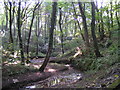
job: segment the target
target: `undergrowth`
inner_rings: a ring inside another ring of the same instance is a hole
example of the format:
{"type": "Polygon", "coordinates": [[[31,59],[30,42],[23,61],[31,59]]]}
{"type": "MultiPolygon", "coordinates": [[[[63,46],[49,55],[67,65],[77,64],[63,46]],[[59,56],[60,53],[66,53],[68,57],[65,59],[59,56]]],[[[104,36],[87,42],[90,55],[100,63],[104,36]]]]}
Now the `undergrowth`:
{"type": "MultiPolygon", "coordinates": [[[[90,48],[90,51],[92,51],[88,54],[83,55],[85,56],[78,57],[72,60],[72,66],[80,70],[85,71],[96,70],[94,71],[99,70],[103,69],[103,70],[107,69],[111,67],[115,64],[120,62],[118,54],[119,52],[118,46],[118,42],[117,35],[112,34],[115,36],[117,37],[115,37],[114,37],[110,40],[107,39],[104,43],[102,43],[103,45],[104,46],[99,48],[100,52],[103,56],[104,57],[100,57],[96,58],[93,49],[94,51],[94,48],[90,48]],[[108,45],[105,45],[109,43],[111,43],[111,45],[107,46],[108,45]]],[[[72,57],[70,55],[71,53],[75,53],[75,48],[74,48],[70,50],[64,54],[64,58],[66,56],[72,57]]],[[[85,52],[83,49],[83,53],[85,52]]],[[[100,41],[99,43],[101,43],[100,41]]]]}

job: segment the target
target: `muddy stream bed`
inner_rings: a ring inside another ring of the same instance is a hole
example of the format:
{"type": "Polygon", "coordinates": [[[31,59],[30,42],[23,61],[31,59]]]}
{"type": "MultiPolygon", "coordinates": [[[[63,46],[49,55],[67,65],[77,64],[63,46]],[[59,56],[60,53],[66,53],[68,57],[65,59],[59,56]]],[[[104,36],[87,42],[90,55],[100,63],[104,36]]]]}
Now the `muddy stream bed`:
{"type": "Polygon", "coordinates": [[[105,75],[101,75],[103,74],[101,72],[94,74],[96,76],[92,76],[94,77],[88,75],[88,76],[84,73],[75,69],[68,64],[63,66],[69,67],[68,68],[67,70],[55,73],[54,75],[42,81],[34,82],[36,83],[31,83],[25,86],[24,88],[28,89],[35,88],[67,88],[65,87],[70,88],[72,87],[77,88],[82,88],[80,87],[89,88],[105,88],[110,86],[114,81],[118,80],[117,83],[120,83],[120,79],[119,81],[120,78],[120,68],[116,67],[118,68],[112,70],[112,73],[109,73],[105,75]],[[92,79],[92,81],[88,80],[86,79],[92,79]],[[82,83],[84,83],[83,85],[82,87],[82,83]],[[102,76],[99,76],[100,75],[102,76]]]}
{"type": "MultiPolygon", "coordinates": [[[[116,80],[118,80],[117,83],[120,83],[120,68],[116,67],[118,68],[112,70],[112,72],[108,73],[105,74],[103,71],[106,71],[104,70],[103,69],[101,73],[100,71],[93,74],[94,73],[88,74],[87,74],[75,69],[68,64],[51,63],[48,63],[48,66],[46,67],[45,72],[49,74],[51,73],[50,77],[48,74],[46,78],[41,80],[33,81],[27,83],[23,83],[20,85],[19,83],[15,85],[17,85],[16,87],[13,83],[13,88],[26,89],[43,88],[105,88],[109,86],[111,84],[116,80]]],[[[38,60],[31,60],[31,63],[34,65],[36,65],[40,67],[40,64],[41,66],[44,60],[40,59],[38,60]]],[[[38,76],[42,74],[42,73],[38,72],[38,74],[36,71],[35,75],[30,74],[33,76],[30,78],[35,78],[37,76],[39,78],[38,76]]],[[[47,75],[43,73],[43,77],[47,75]]],[[[27,78],[29,75],[28,73],[28,75],[27,78]]]]}
{"type": "Polygon", "coordinates": [[[29,88],[49,88],[56,87],[64,85],[71,85],[72,83],[76,83],[78,81],[82,79],[82,75],[79,71],[73,70],[72,68],[66,71],[57,73],[54,75],[42,81],[37,82],[29,84],[23,88],[31,89],[29,88]]]}
{"type": "MultiPolygon", "coordinates": [[[[76,83],[81,80],[83,76],[82,72],[81,72],[77,70],[76,70],[68,64],[65,64],[67,65],[63,65],[68,68],[67,70],[56,72],[55,74],[48,78],[44,80],[36,82],[30,83],[23,87],[24,88],[28,89],[39,88],[51,88],[54,87],[52,88],[56,87],[54,88],[59,87],[65,85],[69,86],[70,85],[74,83],[76,83]]],[[[43,61],[35,60],[36,61],[34,62],[34,60],[30,61],[33,63],[38,63],[40,62],[41,63],[43,61]]],[[[54,69],[51,69],[51,72],[54,72],[54,69]]],[[[62,64],[58,64],[56,65],[60,65],[62,64]]]]}
{"type": "MultiPolygon", "coordinates": [[[[63,66],[68,67],[68,69],[63,71],[57,72],[55,74],[48,78],[44,80],[36,82],[30,83],[23,87],[23,88],[27,89],[40,88],[67,88],[65,87],[70,88],[68,87],[72,88],[71,87],[79,88],[80,85],[80,89],[83,82],[84,83],[83,85],[84,89],[85,87],[88,88],[103,88],[107,87],[115,81],[115,80],[120,78],[120,68],[117,72],[111,73],[109,73],[109,74],[105,76],[105,79],[104,76],[102,80],[101,77],[98,79],[96,81],[96,78],[98,78],[99,74],[102,74],[100,73],[99,72],[97,77],[97,73],[95,76],[96,77],[93,77],[89,76],[89,75],[86,77],[85,73],[84,73],[80,71],[75,69],[68,64],[67,64],[63,66]],[[91,78],[94,80],[92,81],[86,81],[86,79],[91,79],[91,78]],[[73,85],[78,85],[76,86],[73,85]]],[[[32,63],[37,63],[41,62],[40,63],[44,61],[35,60],[37,61],[34,62],[33,60],[32,63]]],[[[57,64],[60,65],[62,64],[57,64]]]]}

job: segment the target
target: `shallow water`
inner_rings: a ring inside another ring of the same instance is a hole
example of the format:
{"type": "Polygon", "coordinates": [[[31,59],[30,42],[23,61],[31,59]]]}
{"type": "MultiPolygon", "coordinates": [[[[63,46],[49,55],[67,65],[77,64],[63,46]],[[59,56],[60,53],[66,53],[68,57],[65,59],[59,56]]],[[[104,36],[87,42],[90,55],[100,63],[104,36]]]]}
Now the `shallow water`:
{"type": "Polygon", "coordinates": [[[73,70],[73,71],[68,70],[68,71],[63,72],[59,73],[58,74],[48,78],[48,79],[34,83],[32,83],[32,85],[25,86],[26,89],[39,88],[47,88],[60,86],[64,85],[68,85],[73,83],[77,83],[76,82],[82,79],[82,74],[79,72],[73,70]]]}

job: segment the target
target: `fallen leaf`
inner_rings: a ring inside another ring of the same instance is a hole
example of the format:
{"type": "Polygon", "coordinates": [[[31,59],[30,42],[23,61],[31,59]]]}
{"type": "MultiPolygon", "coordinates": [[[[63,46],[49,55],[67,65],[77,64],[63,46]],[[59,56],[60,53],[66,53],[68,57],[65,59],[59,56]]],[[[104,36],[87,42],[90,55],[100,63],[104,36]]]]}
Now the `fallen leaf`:
{"type": "Polygon", "coordinates": [[[118,75],[114,75],[114,77],[118,78],[119,76],[118,75]]]}

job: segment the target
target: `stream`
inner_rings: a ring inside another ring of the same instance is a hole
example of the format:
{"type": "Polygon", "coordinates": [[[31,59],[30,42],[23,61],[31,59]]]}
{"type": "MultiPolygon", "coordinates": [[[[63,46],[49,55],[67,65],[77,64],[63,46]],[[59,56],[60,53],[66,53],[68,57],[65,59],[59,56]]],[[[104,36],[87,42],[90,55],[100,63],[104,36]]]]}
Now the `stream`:
{"type": "MultiPolygon", "coordinates": [[[[23,87],[23,88],[27,89],[42,88],[51,88],[54,87],[52,88],[59,87],[65,85],[66,86],[67,85],[68,86],[72,84],[77,82],[77,81],[81,80],[83,75],[82,74],[80,71],[76,70],[71,67],[70,68],[70,64],[69,66],[68,64],[64,66],[68,67],[68,70],[62,71],[56,73],[52,76],[44,80],[36,82],[31,83],[23,87]]],[[[36,63],[41,62],[43,61],[35,61],[37,62],[32,61],[32,63],[36,63]]]]}
{"type": "MultiPolygon", "coordinates": [[[[72,87],[72,85],[77,83],[81,81],[85,76],[82,72],[75,69],[68,64],[66,66],[64,63],[64,66],[68,67],[68,69],[63,71],[56,72],[50,77],[44,80],[39,81],[35,82],[32,82],[23,87],[24,89],[28,89],[41,88],[61,88],[72,87]]],[[[114,69],[118,71],[115,72],[115,70],[113,73],[106,75],[106,77],[102,79],[98,79],[98,80],[94,82],[97,84],[93,84],[93,82],[89,82],[91,83],[89,85],[85,84],[87,88],[91,87],[92,88],[103,88],[108,86],[117,79],[119,79],[120,71],[119,73],[120,69],[118,70],[119,69],[114,69]]],[[[42,60],[32,60],[34,61],[30,61],[35,64],[36,63],[41,63],[44,61],[42,60]]],[[[119,86],[120,85],[116,86],[119,87],[119,86]]],[[[60,65],[62,64],[57,64],[60,65]]],[[[94,79],[96,79],[95,77],[94,79]]]]}
{"type": "Polygon", "coordinates": [[[32,83],[32,85],[25,86],[26,89],[39,88],[48,88],[57,87],[61,85],[69,85],[73,83],[75,83],[79,80],[80,80],[82,76],[81,75],[80,73],[69,73],[68,75],[64,75],[64,73],[60,75],[53,76],[45,80],[34,83],[32,83]]]}

